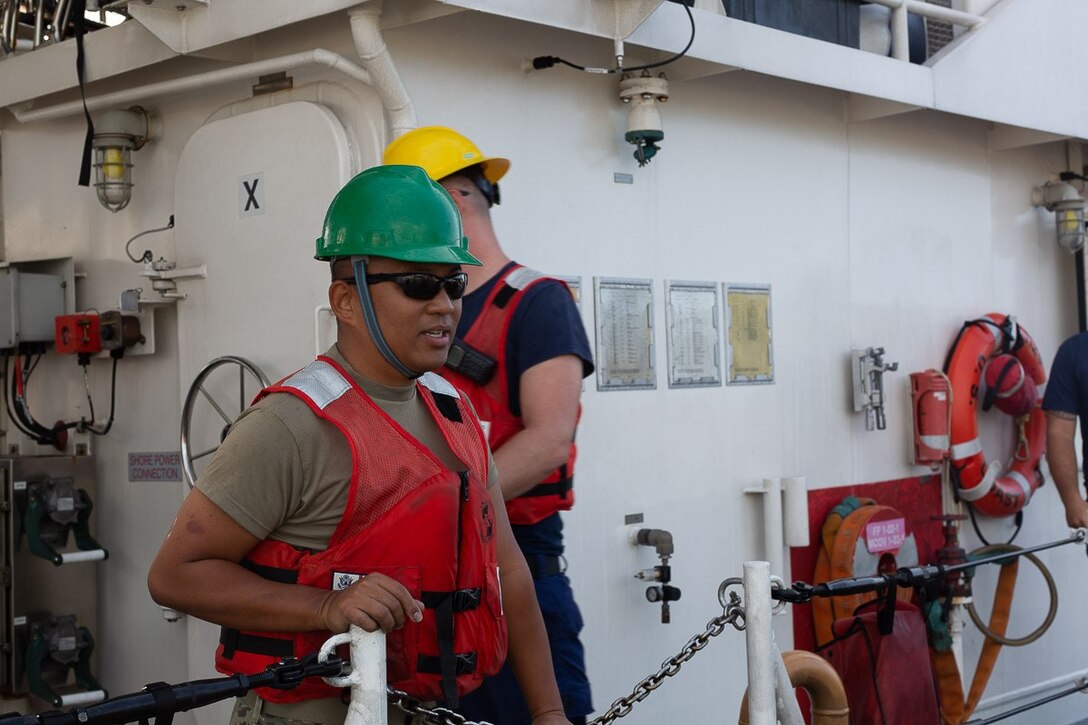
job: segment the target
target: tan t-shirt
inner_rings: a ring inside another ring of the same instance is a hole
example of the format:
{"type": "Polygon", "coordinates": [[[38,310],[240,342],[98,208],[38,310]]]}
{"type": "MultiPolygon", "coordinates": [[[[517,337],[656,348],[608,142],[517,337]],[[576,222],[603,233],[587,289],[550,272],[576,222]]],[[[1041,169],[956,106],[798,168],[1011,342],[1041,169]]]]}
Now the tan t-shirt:
{"type": "MultiPolygon", "coordinates": [[[[292,394],[272,394],[245,411],[232,425],[231,431],[195,484],[197,488],[237,523],[257,538],[278,540],[302,548],[324,551],[344,512],[353,468],[350,448],[344,435],[332,424],[316,416],[303,400],[292,394]]],[[[380,408],[453,470],[464,470],[464,465],[452,452],[414,384],[403,387],[386,386],[357,375],[334,345],[325,354],[347,371],[380,408]]],[[[263,703],[263,713],[305,722],[342,723],[346,715],[346,705],[334,698],[284,705],[263,703]]],[[[488,488],[496,485],[499,478],[489,451],[488,456],[488,488]]],[[[466,396],[462,398],[468,407],[472,407],[466,396]]]]}
{"type": "MultiPolygon", "coordinates": [[[[345,510],[352,471],[351,450],[344,436],[334,425],[316,416],[306,403],[293,394],[273,394],[246,410],[233,424],[229,434],[195,484],[198,489],[251,534],[261,539],[269,538],[312,550],[325,549],[345,510]]],[[[325,354],[344,368],[380,408],[453,470],[464,469],[464,464],[452,453],[423,400],[417,395],[417,386],[393,387],[379,384],[356,374],[334,346],[325,354]]],[[[488,487],[494,486],[499,478],[489,452],[488,487]]]]}

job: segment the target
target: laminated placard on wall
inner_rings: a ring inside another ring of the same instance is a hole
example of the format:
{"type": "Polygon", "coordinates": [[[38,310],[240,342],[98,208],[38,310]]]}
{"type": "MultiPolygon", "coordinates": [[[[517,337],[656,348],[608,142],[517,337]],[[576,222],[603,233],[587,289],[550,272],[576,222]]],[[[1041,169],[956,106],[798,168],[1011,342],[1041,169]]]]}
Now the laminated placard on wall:
{"type": "Polygon", "coordinates": [[[722,382],[718,291],[716,282],[665,281],[667,320],[667,330],[668,384],[670,388],[720,386],[722,382]]]}
{"type": "Polygon", "coordinates": [[[774,382],[774,367],[770,285],[735,284],[725,283],[726,315],[727,385],[751,384],[768,384],[774,382]]]}
{"type": "Polygon", "coordinates": [[[656,389],[654,363],[653,312],[652,280],[638,279],[594,278],[596,300],[597,354],[597,390],[638,389],[656,389]]]}

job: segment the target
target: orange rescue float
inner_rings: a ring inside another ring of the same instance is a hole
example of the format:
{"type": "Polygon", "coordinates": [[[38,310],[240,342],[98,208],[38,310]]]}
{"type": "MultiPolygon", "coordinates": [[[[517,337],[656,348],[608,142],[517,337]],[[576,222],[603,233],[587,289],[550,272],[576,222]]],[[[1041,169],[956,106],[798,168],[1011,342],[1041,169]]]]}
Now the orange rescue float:
{"type": "Polygon", "coordinates": [[[1015,514],[1027,504],[1032,494],[1044,482],[1038,468],[1045,450],[1046,425],[1040,399],[1035,401],[1027,415],[1017,420],[1019,436],[1012,464],[1003,475],[1000,461],[987,463],[978,434],[979,395],[985,367],[992,357],[1003,354],[1013,355],[1021,362],[1024,372],[1040,387],[1046,380],[1045,368],[1037,348],[1027,331],[1010,315],[991,313],[982,318],[965,323],[950,352],[945,367],[952,386],[951,447],[952,469],[960,498],[971,503],[979,511],[993,517],[1003,517],[1015,514]]]}

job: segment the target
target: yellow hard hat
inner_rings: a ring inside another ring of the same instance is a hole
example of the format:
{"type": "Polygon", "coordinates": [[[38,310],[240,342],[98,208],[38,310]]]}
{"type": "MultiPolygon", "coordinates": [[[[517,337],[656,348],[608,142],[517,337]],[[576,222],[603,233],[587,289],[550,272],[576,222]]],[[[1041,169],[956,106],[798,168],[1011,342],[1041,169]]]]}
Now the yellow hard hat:
{"type": "Polygon", "coordinates": [[[480,164],[485,178],[495,184],[509,169],[510,163],[508,159],[499,157],[486,157],[471,140],[451,128],[440,126],[429,126],[412,130],[400,136],[389,144],[383,153],[383,164],[412,165],[422,167],[433,180],[438,181],[465,168],[480,164]]]}

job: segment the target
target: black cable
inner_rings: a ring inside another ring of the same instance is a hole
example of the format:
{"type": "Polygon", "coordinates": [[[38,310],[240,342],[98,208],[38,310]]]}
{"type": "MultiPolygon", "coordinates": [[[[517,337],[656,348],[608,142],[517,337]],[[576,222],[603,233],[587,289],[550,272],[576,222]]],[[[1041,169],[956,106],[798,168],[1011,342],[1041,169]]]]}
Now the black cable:
{"type": "Polygon", "coordinates": [[[10,420],[23,435],[36,440],[36,434],[24,428],[19,419],[13,411],[11,398],[13,397],[15,387],[13,378],[9,378],[10,372],[10,355],[4,355],[5,360],[4,367],[4,376],[6,380],[11,379],[12,385],[10,394],[8,385],[3,385],[3,392],[6,412],[10,420]]]}
{"type": "Polygon", "coordinates": [[[122,355],[114,355],[111,351],[111,356],[113,360],[111,379],[110,411],[108,419],[103,429],[97,429],[93,427],[94,417],[93,404],[88,393],[88,401],[90,405],[91,418],[89,422],[82,420],[78,424],[80,432],[89,432],[95,435],[106,435],[111,428],[114,420],[117,364],[122,355]]]}
{"type": "MultiPolygon", "coordinates": [[[[972,525],[977,536],[983,545],[988,546],[993,545],[982,534],[977,522],[974,506],[968,501],[967,508],[972,525]]],[[[1021,530],[1023,523],[1023,511],[1021,510],[1016,512],[1015,521],[1016,527],[1012,535],[1008,541],[1004,542],[1006,545],[1011,544],[1017,537],[1021,530]]]]}
{"type": "Polygon", "coordinates": [[[14,410],[16,419],[22,423],[27,430],[27,434],[37,443],[47,445],[53,445],[57,442],[56,435],[53,431],[38,423],[29,412],[28,406],[24,407],[24,402],[26,397],[25,388],[28,377],[24,374],[18,372],[12,375],[11,384],[11,395],[13,399],[12,406],[14,410]],[[23,395],[19,396],[17,392],[20,380],[24,388],[23,395]]]}
{"type": "Polygon", "coordinates": [[[83,365],[83,371],[85,386],[85,390],[87,397],[89,412],[89,418],[92,425],[96,418],[92,396],[90,392],[89,385],[87,378],[87,368],[89,361],[83,365]]]}
{"type": "Polygon", "coordinates": [[[688,17],[691,28],[691,34],[688,42],[685,47],[681,51],[670,58],[659,62],[621,69],[627,72],[646,70],[659,67],[673,62],[685,56],[688,51],[694,42],[696,30],[695,24],[692,12],[690,8],[686,3],[682,3],[688,17]]]}
{"type": "Polygon", "coordinates": [[[608,69],[582,66],[556,56],[540,56],[533,58],[532,63],[534,69],[539,70],[550,68],[557,64],[562,64],[574,69],[585,72],[601,74],[612,74],[633,72],[647,70],[663,66],[676,61],[685,56],[690,49],[695,39],[696,29],[694,18],[690,7],[685,3],[681,3],[687,14],[691,28],[691,34],[685,47],[679,52],[667,59],[657,62],[632,67],[608,69]]]}
{"type": "Polygon", "coordinates": [[[22,395],[16,398],[16,411],[22,413],[22,420],[33,430],[41,431],[39,443],[51,445],[56,445],[58,438],[57,432],[53,429],[43,425],[35,419],[30,411],[28,396],[28,389],[30,377],[41,358],[41,353],[32,363],[32,354],[29,350],[25,355],[21,377],[22,387],[22,395]]]}
{"type": "Polygon", "coordinates": [[[132,262],[137,263],[151,262],[154,256],[150,250],[145,250],[140,258],[134,257],[130,251],[130,245],[137,239],[145,235],[168,230],[175,226],[174,215],[171,214],[167,224],[162,227],[146,230],[137,234],[128,240],[125,246],[125,253],[132,262]]]}

